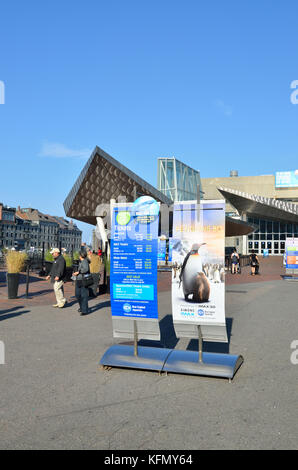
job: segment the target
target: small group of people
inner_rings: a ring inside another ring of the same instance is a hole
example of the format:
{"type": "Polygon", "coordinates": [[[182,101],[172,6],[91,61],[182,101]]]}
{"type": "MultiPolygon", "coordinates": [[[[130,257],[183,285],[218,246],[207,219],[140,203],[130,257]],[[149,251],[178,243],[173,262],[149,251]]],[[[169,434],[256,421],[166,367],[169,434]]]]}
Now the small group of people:
{"type": "MultiPolygon", "coordinates": [[[[64,308],[67,303],[67,301],[64,295],[64,280],[66,273],[66,263],[64,257],[60,252],[59,248],[54,248],[50,251],[53,257],[53,262],[51,270],[46,279],[52,282],[56,299],[56,303],[52,307],[64,308]]],[[[87,255],[87,250],[82,246],[79,255],[79,263],[77,269],[73,274],[75,281],[75,295],[79,304],[78,312],[82,315],[86,315],[90,313],[88,305],[89,289],[84,284],[84,277],[90,273],[89,263],[87,255]]]]}
{"type": "MultiPolygon", "coordinates": [[[[240,259],[239,254],[238,254],[236,249],[234,248],[233,252],[231,255],[231,272],[232,274],[241,273],[240,266],[240,259]]],[[[249,274],[254,275],[259,274],[259,261],[258,257],[255,252],[250,255],[249,263],[251,268],[251,273],[249,274]]]]}

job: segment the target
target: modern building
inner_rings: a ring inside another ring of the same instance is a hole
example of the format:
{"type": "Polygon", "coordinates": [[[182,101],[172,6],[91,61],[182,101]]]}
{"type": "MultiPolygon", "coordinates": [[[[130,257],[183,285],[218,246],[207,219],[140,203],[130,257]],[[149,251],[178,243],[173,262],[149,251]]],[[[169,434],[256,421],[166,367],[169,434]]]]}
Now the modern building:
{"type": "MultiPolygon", "coordinates": [[[[155,188],[114,158],[96,146],[90,157],[86,163],[64,202],[65,216],[97,226],[94,235],[99,234],[102,241],[106,244],[109,235],[104,221],[109,210],[111,201],[119,201],[119,198],[124,198],[128,202],[132,202],[142,195],[153,197],[155,200],[168,207],[169,211],[161,212],[160,224],[169,225],[169,237],[171,232],[171,223],[172,205],[176,196],[186,200],[197,200],[197,186],[200,185],[199,173],[185,165],[173,161],[173,170],[177,178],[177,183],[173,193],[166,194],[162,191],[155,188]],[[179,180],[178,173],[183,179],[179,180]]],[[[250,224],[226,216],[226,236],[240,236],[251,233],[254,229],[250,224]]],[[[93,238],[93,249],[97,248],[96,242],[93,238]]],[[[164,162],[158,164],[165,169],[164,162]]],[[[170,172],[170,164],[165,170],[170,172]]]]}
{"type": "Polygon", "coordinates": [[[168,158],[163,157],[158,159],[158,190],[164,194],[173,201],[178,201],[197,200],[197,195],[199,190],[201,200],[203,197],[201,185],[200,172],[183,163],[174,157],[168,158]]]}
{"type": "Polygon", "coordinates": [[[82,233],[72,221],[68,221],[63,218],[44,214],[36,209],[30,208],[13,208],[5,206],[0,202],[0,248],[39,249],[45,248],[46,249],[56,246],[63,248],[70,252],[80,250],[82,233]]]}
{"type": "Polygon", "coordinates": [[[224,197],[227,203],[226,208],[226,215],[247,222],[255,226],[255,231],[248,235],[227,240],[227,244],[238,247],[239,252],[245,254],[256,253],[261,254],[266,250],[273,255],[282,255],[285,250],[285,239],[291,237],[298,237],[298,171],[278,172],[274,175],[238,176],[238,171],[232,171],[229,177],[202,178],[202,183],[205,199],[216,199],[224,197]]]}

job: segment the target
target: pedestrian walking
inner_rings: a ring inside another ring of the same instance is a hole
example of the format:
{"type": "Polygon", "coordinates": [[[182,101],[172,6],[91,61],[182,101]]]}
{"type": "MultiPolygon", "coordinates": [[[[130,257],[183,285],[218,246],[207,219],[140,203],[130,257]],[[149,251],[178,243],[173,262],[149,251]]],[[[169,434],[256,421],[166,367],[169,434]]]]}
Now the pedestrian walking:
{"type": "Polygon", "coordinates": [[[234,247],[233,252],[231,255],[231,270],[232,274],[237,274],[235,273],[239,272],[238,266],[240,263],[240,258],[238,253],[237,252],[236,247],[235,249],[234,247]]]}
{"type": "Polygon", "coordinates": [[[64,279],[66,272],[66,263],[64,257],[60,253],[59,248],[53,248],[50,253],[51,253],[54,259],[51,270],[49,274],[46,279],[48,280],[50,279],[53,284],[54,291],[56,299],[56,303],[52,306],[62,308],[66,305],[67,302],[64,296],[64,279]]]}
{"type": "Polygon", "coordinates": [[[89,313],[88,303],[89,291],[88,286],[84,285],[84,279],[86,275],[90,273],[89,262],[87,257],[87,253],[85,249],[81,249],[79,257],[80,261],[78,266],[78,270],[72,274],[76,277],[75,286],[75,294],[77,299],[79,303],[79,307],[78,311],[81,315],[85,315],[89,313]]]}
{"type": "Polygon", "coordinates": [[[259,273],[259,260],[256,254],[254,253],[253,252],[250,256],[251,276],[259,273]]]}

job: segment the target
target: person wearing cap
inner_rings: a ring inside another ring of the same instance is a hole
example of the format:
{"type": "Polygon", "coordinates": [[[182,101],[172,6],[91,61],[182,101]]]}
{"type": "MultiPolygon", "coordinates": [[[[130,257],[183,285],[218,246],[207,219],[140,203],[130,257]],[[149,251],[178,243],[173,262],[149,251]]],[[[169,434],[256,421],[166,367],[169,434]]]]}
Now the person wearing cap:
{"type": "Polygon", "coordinates": [[[57,303],[52,306],[55,307],[63,308],[67,302],[64,296],[64,291],[63,287],[64,283],[64,279],[66,271],[66,263],[64,257],[60,253],[59,248],[53,248],[50,253],[51,253],[54,259],[50,273],[46,279],[50,279],[53,284],[55,294],[57,303]]]}

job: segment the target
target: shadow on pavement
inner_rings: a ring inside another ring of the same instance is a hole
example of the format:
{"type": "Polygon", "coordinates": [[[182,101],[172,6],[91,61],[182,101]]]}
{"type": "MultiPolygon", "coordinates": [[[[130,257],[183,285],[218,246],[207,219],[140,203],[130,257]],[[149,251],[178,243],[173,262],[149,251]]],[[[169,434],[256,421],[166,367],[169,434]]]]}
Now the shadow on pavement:
{"type": "MultiPolygon", "coordinates": [[[[229,354],[229,349],[232,327],[233,319],[231,318],[226,318],[226,324],[228,340],[228,343],[214,342],[208,342],[204,341],[203,344],[203,352],[209,352],[218,353],[229,354]]],[[[194,351],[198,351],[198,340],[194,339],[191,339],[186,349],[194,351]]]]}
{"type": "Polygon", "coordinates": [[[160,333],[161,337],[160,341],[146,340],[141,340],[137,343],[141,346],[156,347],[162,347],[170,349],[174,349],[177,344],[179,340],[176,336],[172,319],[172,315],[167,315],[163,317],[159,323],[160,329],[160,333]]]}
{"type": "Polygon", "coordinates": [[[30,310],[24,310],[20,311],[20,309],[26,308],[23,306],[16,306],[18,307],[9,308],[11,309],[0,310],[0,321],[7,320],[5,319],[16,317],[30,312],[30,310]]]}
{"type": "MultiPolygon", "coordinates": [[[[53,291],[53,289],[49,289],[45,290],[42,290],[34,292],[30,292],[30,289],[28,292],[28,297],[31,298],[39,296],[47,295],[48,293],[52,293],[53,291]]],[[[20,294],[22,295],[18,295],[18,298],[26,298],[26,294],[20,294]]]]}
{"type": "Polygon", "coordinates": [[[89,306],[90,310],[90,314],[94,313],[95,312],[104,308],[106,308],[110,307],[111,303],[110,304],[110,300],[109,300],[102,302],[97,304],[97,305],[90,307],[89,306]]]}

